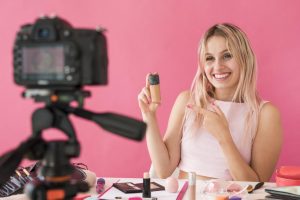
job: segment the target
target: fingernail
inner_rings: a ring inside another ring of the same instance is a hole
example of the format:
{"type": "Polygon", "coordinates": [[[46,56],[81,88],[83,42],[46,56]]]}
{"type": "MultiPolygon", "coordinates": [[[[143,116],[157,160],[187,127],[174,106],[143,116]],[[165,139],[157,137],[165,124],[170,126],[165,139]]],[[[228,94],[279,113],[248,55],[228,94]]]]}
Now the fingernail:
{"type": "Polygon", "coordinates": [[[193,105],[189,104],[187,104],[187,108],[188,108],[192,109],[193,107],[193,105]]]}

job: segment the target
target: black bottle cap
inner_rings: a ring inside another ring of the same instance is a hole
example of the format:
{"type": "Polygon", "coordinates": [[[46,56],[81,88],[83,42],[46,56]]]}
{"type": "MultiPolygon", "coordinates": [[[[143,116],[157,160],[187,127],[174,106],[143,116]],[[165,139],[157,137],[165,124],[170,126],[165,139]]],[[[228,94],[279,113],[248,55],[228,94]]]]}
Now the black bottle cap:
{"type": "Polygon", "coordinates": [[[159,75],[157,74],[153,74],[149,75],[149,79],[148,77],[150,85],[156,85],[160,83],[159,79],[159,75]]]}

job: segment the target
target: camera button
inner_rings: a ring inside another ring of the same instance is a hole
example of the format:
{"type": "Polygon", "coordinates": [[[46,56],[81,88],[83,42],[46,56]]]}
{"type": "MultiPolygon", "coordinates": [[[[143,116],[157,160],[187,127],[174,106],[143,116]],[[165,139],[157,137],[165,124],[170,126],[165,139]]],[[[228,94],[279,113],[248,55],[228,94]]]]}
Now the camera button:
{"type": "Polygon", "coordinates": [[[75,73],[76,71],[76,67],[70,67],[70,73],[75,73]]]}
{"type": "Polygon", "coordinates": [[[74,78],[70,75],[66,76],[66,78],[67,81],[72,81],[73,79],[74,78]]]}
{"type": "Polygon", "coordinates": [[[26,34],[25,33],[22,37],[23,40],[28,40],[29,38],[30,37],[26,34]]]}
{"type": "Polygon", "coordinates": [[[65,66],[64,69],[65,74],[69,74],[71,71],[70,67],[69,66],[65,66]]]}
{"type": "Polygon", "coordinates": [[[71,35],[71,34],[70,30],[64,30],[63,33],[64,37],[70,37],[71,35]]]}

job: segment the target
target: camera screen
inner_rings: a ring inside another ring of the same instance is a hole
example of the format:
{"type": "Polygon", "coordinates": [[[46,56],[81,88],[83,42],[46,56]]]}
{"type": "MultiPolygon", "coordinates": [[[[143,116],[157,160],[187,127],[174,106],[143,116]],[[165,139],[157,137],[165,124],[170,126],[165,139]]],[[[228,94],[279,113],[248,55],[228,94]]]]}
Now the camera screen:
{"type": "Polygon", "coordinates": [[[64,80],[64,66],[65,62],[64,49],[63,45],[53,45],[51,46],[28,46],[22,48],[22,59],[23,67],[22,72],[23,79],[32,80],[64,80]]]}

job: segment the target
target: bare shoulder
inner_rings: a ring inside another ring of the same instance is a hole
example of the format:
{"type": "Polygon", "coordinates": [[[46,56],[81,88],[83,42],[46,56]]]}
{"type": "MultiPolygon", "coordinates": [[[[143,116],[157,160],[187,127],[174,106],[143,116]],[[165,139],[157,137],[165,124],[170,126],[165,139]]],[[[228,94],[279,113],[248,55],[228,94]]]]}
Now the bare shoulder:
{"type": "Polygon", "coordinates": [[[165,142],[168,141],[175,139],[177,139],[177,142],[179,142],[181,138],[181,127],[184,117],[186,106],[190,98],[190,92],[188,91],[183,91],[178,95],[176,100],[174,104],[169,118],[167,130],[165,135],[164,140],[165,142]]]}
{"type": "Polygon", "coordinates": [[[178,95],[172,110],[171,114],[173,114],[177,116],[179,114],[183,116],[185,111],[186,105],[188,104],[190,97],[190,93],[187,89],[186,91],[183,91],[178,95]]]}
{"type": "Polygon", "coordinates": [[[177,100],[178,101],[182,103],[187,103],[189,101],[190,97],[190,91],[188,90],[184,90],[186,91],[183,91],[178,95],[177,100]]]}
{"type": "Polygon", "coordinates": [[[259,115],[258,134],[259,135],[264,136],[262,135],[271,137],[273,136],[277,136],[281,135],[282,131],[281,122],[280,112],[278,108],[276,106],[269,102],[266,102],[262,107],[259,115]]]}
{"type": "Polygon", "coordinates": [[[260,113],[260,121],[263,120],[263,121],[267,121],[280,120],[280,112],[278,108],[270,102],[266,102],[262,107],[260,113]]]}

